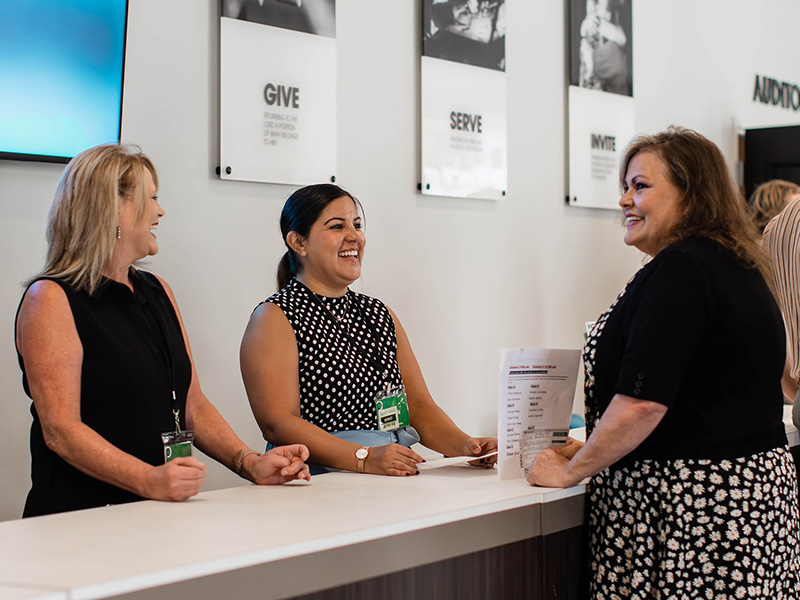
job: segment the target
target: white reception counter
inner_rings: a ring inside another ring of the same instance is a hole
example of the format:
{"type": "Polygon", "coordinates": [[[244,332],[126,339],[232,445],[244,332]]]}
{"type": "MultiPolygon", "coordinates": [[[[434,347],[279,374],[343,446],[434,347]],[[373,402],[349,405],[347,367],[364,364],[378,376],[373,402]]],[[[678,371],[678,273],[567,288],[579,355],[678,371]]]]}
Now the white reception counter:
{"type": "MultiPolygon", "coordinates": [[[[150,501],[0,523],[0,598],[18,600],[71,600],[118,597],[142,599],[169,598],[291,598],[528,540],[547,540],[547,536],[579,527],[583,523],[584,485],[564,490],[532,488],[523,480],[498,481],[495,471],[453,465],[406,479],[338,473],[314,477],[312,482],[266,487],[248,485],[203,493],[188,502],[177,504],[150,501]]],[[[786,415],[790,445],[800,445],[800,436],[786,415]]],[[[565,546],[550,560],[569,561],[565,546]]],[[[547,567],[543,556],[541,562],[529,566],[533,571],[547,567]]],[[[530,597],[541,597],[531,589],[530,597]]]]}

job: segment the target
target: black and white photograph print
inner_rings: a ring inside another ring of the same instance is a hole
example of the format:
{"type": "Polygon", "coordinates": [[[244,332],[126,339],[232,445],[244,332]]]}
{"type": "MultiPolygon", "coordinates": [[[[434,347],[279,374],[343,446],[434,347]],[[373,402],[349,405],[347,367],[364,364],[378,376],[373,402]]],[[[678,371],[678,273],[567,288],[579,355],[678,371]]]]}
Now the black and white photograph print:
{"type": "Polygon", "coordinates": [[[435,58],[503,71],[505,70],[505,53],[506,9],[505,0],[423,0],[423,55],[435,58]]]}
{"type": "Polygon", "coordinates": [[[633,96],[632,67],[632,17],[631,0],[571,0],[570,37],[570,83],[576,86],[629,96],[633,96]]]}
{"type": "Polygon", "coordinates": [[[335,0],[222,0],[222,16],[331,38],[335,38],[335,0]]]}

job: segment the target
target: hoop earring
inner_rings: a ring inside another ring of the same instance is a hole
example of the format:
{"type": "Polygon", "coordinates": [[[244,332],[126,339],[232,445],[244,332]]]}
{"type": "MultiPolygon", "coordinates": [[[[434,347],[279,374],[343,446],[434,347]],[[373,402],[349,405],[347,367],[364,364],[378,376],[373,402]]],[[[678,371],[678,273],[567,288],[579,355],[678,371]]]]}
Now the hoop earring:
{"type": "Polygon", "coordinates": [[[116,237],[118,240],[121,239],[121,226],[117,226],[116,231],[116,237]]]}

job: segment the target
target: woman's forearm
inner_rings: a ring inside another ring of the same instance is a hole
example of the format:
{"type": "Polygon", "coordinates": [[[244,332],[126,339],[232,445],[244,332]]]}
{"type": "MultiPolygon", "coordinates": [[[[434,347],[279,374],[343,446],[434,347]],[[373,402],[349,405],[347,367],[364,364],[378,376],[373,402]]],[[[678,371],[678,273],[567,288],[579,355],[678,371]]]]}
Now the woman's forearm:
{"type": "Polygon", "coordinates": [[[70,421],[43,423],[43,432],[47,447],[72,466],[89,476],[147,498],[146,475],[153,468],[143,461],[119,449],[81,421],[70,421]]]}
{"type": "Polygon", "coordinates": [[[618,394],[614,398],[584,445],[565,466],[564,472],[568,485],[575,485],[585,478],[594,475],[621,459],[641,444],[657,426],[666,413],[667,407],[660,403],[638,399],[618,394]]]}
{"type": "Polygon", "coordinates": [[[338,438],[300,417],[289,415],[273,421],[269,432],[270,442],[277,445],[302,443],[308,448],[310,453],[309,462],[329,467],[352,471],[357,470],[356,450],[361,447],[357,444],[338,438]]]}
{"type": "Polygon", "coordinates": [[[236,434],[227,422],[213,405],[203,394],[198,398],[193,398],[191,393],[186,406],[187,413],[186,418],[187,427],[195,432],[194,444],[206,454],[236,473],[238,466],[235,462],[242,452],[250,449],[236,434]]]}
{"type": "Polygon", "coordinates": [[[456,456],[462,454],[465,442],[471,437],[459,428],[441,408],[432,401],[415,406],[411,418],[412,424],[419,434],[421,443],[427,447],[448,456],[456,456]]]}

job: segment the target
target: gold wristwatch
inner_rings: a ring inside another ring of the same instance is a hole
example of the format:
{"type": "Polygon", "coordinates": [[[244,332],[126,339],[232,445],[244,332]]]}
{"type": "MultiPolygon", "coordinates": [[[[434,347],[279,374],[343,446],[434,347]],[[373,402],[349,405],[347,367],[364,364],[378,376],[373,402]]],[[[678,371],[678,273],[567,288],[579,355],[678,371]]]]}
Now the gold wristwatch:
{"type": "Polygon", "coordinates": [[[357,473],[366,473],[365,467],[367,458],[369,453],[369,448],[365,447],[362,447],[355,451],[355,455],[357,460],[357,473]]]}

